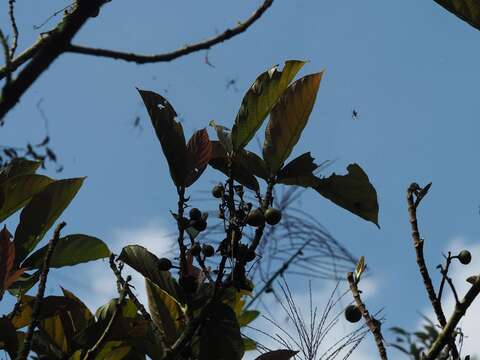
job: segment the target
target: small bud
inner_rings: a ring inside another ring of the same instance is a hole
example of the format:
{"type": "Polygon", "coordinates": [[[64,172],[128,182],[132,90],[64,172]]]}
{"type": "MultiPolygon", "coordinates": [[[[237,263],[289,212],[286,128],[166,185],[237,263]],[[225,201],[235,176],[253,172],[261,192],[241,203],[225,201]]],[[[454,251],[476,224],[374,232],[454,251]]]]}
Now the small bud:
{"type": "Polygon", "coordinates": [[[190,219],[196,221],[201,219],[202,217],[202,212],[197,208],[192,208],[189,213],[189,215],[190,219]]]}
{"type": "Polygon", "coordinates": [[[159,270],[164,271],[168,271],[172,268],[172,264],[170,260],[166,258],[160,258],[158,264],[159,270]]]}
{"type": "Polygon", "coordinates": [[[357,306],[352,304],[346,307],[345,312],[344,312],[346,320],[352,323],[356,323],[356,322],[360,321],[360,320],[362,316],[361,312],[357,306]]]}
{"type": "Polygon", "coordinates": [[[467,250],[462,250],[457,256],[460,262],[464,265],[466,265],[470,263],[472,258],[471,255],[471,253],[467,250]]]}

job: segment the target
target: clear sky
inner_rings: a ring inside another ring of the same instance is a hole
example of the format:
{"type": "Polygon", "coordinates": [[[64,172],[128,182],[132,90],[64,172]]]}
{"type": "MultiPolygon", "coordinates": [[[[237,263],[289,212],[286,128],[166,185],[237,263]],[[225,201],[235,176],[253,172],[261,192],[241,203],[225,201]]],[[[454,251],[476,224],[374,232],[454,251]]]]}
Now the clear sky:
{"type": "MultiPolygon", "coordinates": [[[[214,68],[204,64],[205,51],[172,62],[140,66],[113,60],[66,54],[56,61],[9,114],[0,133],[0,144],[22,145],[29,141],[40,142],[44,134],[44,123],[36,107],[39,99],[48,118],[52,144],[65,168],[60,177],[89,176],[78,196],[62,217],[68,224],[65,231],[85,233],[103,238],[115,252],[123,245],[142,239],[156,249],[168,248],[161,238],[175,226],[167,210],[175,207],[175,194],[164,158],[135,87],[161,92],[179,113],[188,136],[195,130],[206,126],[211,119],[231,127],[244,92],[260,72],[287,59],[309,59],[301,74],[326,70],[312,115],[301,142],[293,155],[308,151],[319,161],[336,160],[331,169],[341,173],[349,163],[356,162],[366,171],[377,190],[380,209],[380,229],[335,206],[312,191],[303,200],[304,209],[315,215],[330,232],[356,256],[365,255],[370,269],[368,305],[373,311],[383,308],[388,327],[395,325],[415,329],[419,322],[418,312],[429,313],[429,305],[416,267],[407,214],[406,190],[411,181],[434,183],[419,212],[422,235],[426,238],[425,253],[432,272],[440,262],[442,252],[471,248],[475,264],[479,257],[479,208],[480,202],[478,154],[478,95],[480,52],[480,33],[441,8],[433,1],[285,1],[277,0],[263,18],[245,33],[210,50],[208,56],[214,68]],[[140,116],[143,132],[132,127],[135,116],[140,116]],[[229,79],[235,79],[238,92],[225,86],[229,79]],[[352,108],[359,112],[358,120],[351,119],[352,108]]],[[[115,0],[104,6],[99,17],[92,19],[74,40],[78,44],[149,53],[164,52],[210,36],[249,16],[260,2],[220,1],[186,1],[162,2],[147,0],[137,3],[115,0]]],[[[56,292],[55,284],[61,284],[85,297],[88,304],[102,304],[91,289],[114,288],[109,280],[99,284],[106,264],[98,263],[94,274],[85,266],[54,271],[49,291],[56,292]]],[[[17,20],[21,30],[20,51],[34,41],[40,31],[50,30],[58,17],[39,30],[31,30],[68,2],[55,0],[47,2],[16,2],[17,20]]],[[[208,189],[221,175],[209,168],[193,191],[208,189]]],[[[464,348],[480,350],[472,323],[464,326],[471,331],[464,348]]],[[[458,268],[455,273],[466,276],[476,272],[473,262],[467,269],[458,268]]],[[[317,281],[318,288],[328,292],[335,284],[317,281]]],[[[307,278],[294,285],[299,293],[307,289],[307,278]]],[[[8,29],[5,9],[0,16],[2,30],[8,29]]],[[[480,314],[478,304],[470,314],[480,314]]]]}

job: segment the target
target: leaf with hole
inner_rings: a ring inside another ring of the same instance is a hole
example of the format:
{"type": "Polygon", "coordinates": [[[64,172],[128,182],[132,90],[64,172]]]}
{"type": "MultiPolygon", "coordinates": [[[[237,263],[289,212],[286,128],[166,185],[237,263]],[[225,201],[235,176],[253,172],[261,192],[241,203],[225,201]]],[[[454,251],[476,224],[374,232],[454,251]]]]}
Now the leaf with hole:
{"type": "Polygon", "coordinates": [[[305,61],[291,60],[285,62],[283,70],[279,70],[277,65],[258,76],[245,95],[243,99],[232,129],[232,139],[233,149],[236,151],[248,144],[269,113],[276,102],[305,63],[305,61]]]}
{"type": "Polygon", "coordinates": [[[188,168],[187,170],[188,159],[187,148],[182,125],[176,121],[177,114],[171,104],[162,96],[153,92],[137,89],[145,104],[158,139],[159,139],[162,149],[167,161],[172,179],[176,186],[184,186],[188,175],[188,168]]]}

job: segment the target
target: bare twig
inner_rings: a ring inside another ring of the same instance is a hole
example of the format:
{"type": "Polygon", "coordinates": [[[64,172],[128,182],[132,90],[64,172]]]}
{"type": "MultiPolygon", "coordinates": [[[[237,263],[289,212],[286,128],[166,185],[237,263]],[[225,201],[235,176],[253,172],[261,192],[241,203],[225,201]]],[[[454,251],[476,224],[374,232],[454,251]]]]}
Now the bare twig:
{"type": "Polygon", "coordinates": [[[386,360],[388,359],[385,347],[383,343],[383,338],[380,327],[381,325],[379,321],[371,317],[366,307],[362,301],[360,295],[357,282],[355,280],[352,272],[347,273],[347,280],[348,280],[353,297],[357,306],[361,312],[364,319],[371,332],[374,337],[377,348],[380,356],[382,360],[386,360]]]}
{"type": "Polygon", "coordinates": [[[153,55],[142,55],[134,53],[129,53],[111,50],[96,48],[92,48],[74,45],[68,46],[67,51],[86,55],[91,55],[101,57],[105,57],[140,64],[160,62],[167,62],[188,54],[202,50],[206,50],[235,36],[245,31],[256,21],[260,18],[273,3],[274,0],[265,0],[261,6],[245,21],[239,22],[237,26],[226,30],[220,34],[204,41],[183,47],[171,52],[153,55]]]}
{"type": "Polygon", "coordinates": [[[450,341],[453,337],[454,332],[459,322],[466,312],[469,307],[473,302],[480,292],[480,276],[476,275],[473,279],[471,288],[469,289],[467,293],[461,301],[456,303],[455,309],[448,322],[441,332],[432,346],[427,353],[424,358],[426,360],[432,360],[436,359],[445,346],[449,344],[450,341]]]}
{"type": "Polygon", "coordinates": [[[131,279],[130,275],[125,281],[122,288],[113,313],[105,329],[100,337],[97,341],[93,346],[93,347],[88,350],[83,359],[84,360],[89,360],[94,358],[96,354],[101,348],[112,330],[114,324],[116,320],[118,315],[121,311],[122,307],[124,304],[127,292],[129,285],[128,283],[131,279]]]}
{"type": "MultiPolygon", "coordinates": [[[[426,195],[431,185],[431,182],[422,188],[416,183],[412,183],[407,190],[407,200],[408,204],[409,220],[411,224],[412,232],[412,237],[416,253],[416,258],[419,269],[421,275],[430,301],[440,324],[443,329],[446,325],[446,319],[440,302],[435,292],[424,258],[423,249],[424,241],[420,237],[416,212],[419,205],[424,196],[426,195]]],[[[449,345],[451,353],[455,360],[459,357],[457,348],[455,344],[454,339],[450,339],[449,345]]]]}
{"type": "Polygon", "coordinates": [[[31,319],[23,345],[17,356],[16,360],[26,360],[30,351],[35,327],[38,325],[39,321],[38,319],[40,314],[42,304],[47,280],[50,266],[50,261],[55,247],[60,237],[60,232],[66,224],[65,222],[61,222],[55,229],[53,237],[49,242],[47,252],[44,259],[40,276],[38,290],[33,307],[31,319]]]}
{"type": "Polygon", "coordinates": [[[5,87],[0,102],[0,119],[3,119],[6,114],[14,107],[21,97],[27,90],[50,65],[61,54],[66,50],[75,34],[79,31],[89,18],[94,15],[104,3],[104,0],[79,1],[74,10],[63,18],[63,19],[44,41],[42,45],[33,55],[31,60],[19,74],[17,78],[9,85],[5,87]]]}
{"type": "Polygon", "coordinates": [[[45,43],[47,41],[48,35],[40,37],[31,47],[27,49],[15,58],[11,60],[10,67],[5,66],[0,69],[0,80],[7,76],[10,73],[15,71],[19,67],[32,58],[37,52],[45,43]]]}
{"type": "Polygon", "coordinates": [[[10,51],[8,45],[7,39],[4,34],[2,30],[0,28],[0,40],[2,48],[4,53],[5,67],[7,69],[6,76],[6,85],[9,85],[11,82],[11,60],[10,51]]]}
{"type": "Polygon", "coordinates": [[[10,58],[13,58],[17,47],[19,34],[14,13],[14,6],[15,0],[9,0],[8,2],[9,6],[9,10],[8,12],[12,29],[13,33],[13,38],[10,50],[10,58]]]}
{"type": "Polygon", "coordinates": [[[130,299],[132,300],[136,307],[140,312],[144,320],[146,320],[152,327],[152,329],[156,337],[160,342],[163,348],[165,345],[165,334],[153,321],[149,313],[148,313],[143,305],[133,293],[130,287],[125,279],[123,279],[120,269],[116,267],[115,260],[115,256],[113,253],[110,257],[109,262],[111,268],[117,279],[117,283],[119,284],[119,288],[122,289],[123,288],[130,299]]]}

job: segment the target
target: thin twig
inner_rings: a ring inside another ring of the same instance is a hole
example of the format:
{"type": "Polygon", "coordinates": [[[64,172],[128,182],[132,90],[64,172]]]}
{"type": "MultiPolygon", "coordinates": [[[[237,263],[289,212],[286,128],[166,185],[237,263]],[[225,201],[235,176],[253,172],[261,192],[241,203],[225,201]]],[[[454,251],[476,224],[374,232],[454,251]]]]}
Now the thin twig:
{"type": "Polygon", "coordinates": [[[388,359],[385,347],[383,343],[383,337],[381,331],[380,325],[381,325],[379,321],[371,317],[366,307],[362,301],[360,295],[357,282],[354,279],[353,273],[349,272],[347,275],[347,279],[349,283],[352,294],[357,306],[361,312],[364,319],[371,332],[374,337],[377,348],[380,356],[382,360],[386,360],[388,359]]]}
{"type": "Polygon", "coordinates": [[[71,44],[67,49],[68,52],[101,57],[105,57],[140,64],[171,61],[185,55],[202,50],[206,50],[235,36],[245,31],[264,14],[273,3],[274,0],[265,0],[261,6],[245,21],[239,22],[237,26],[226,30],[220,34],[209,39],[183,47],[171,52],[153,55],[144,55],[133,53],[129,53],[105,49],[85,47],[71,44]]]}
{"type": "Polygon", "coordinates": [[[84,360],[88,360],[93,359],[98,351],[100,350],[113,328],[113,325],[115,322],[119,313],[120,313],[125,301],[126,296],[129,285],[128,283],[131,279],[130,275],[125,281],[122,288],[113,313],[105,329],[102,334],[93,347],[89,349],[83,359],[84,360]]]}
{"type": "Polygon", "coordinates": [[[16,360],[26,360],[30,351],[35,327],[37,327],[39,320],[38,320],[40,313],[44,295],[49,271],[51,258],[55,247],[60,237],[61,230],[66,226],[66,222],[61,222],[55,229],[53,237],[49,242],[47,252],[44,259],[40,276],[38,290],[33,307],[31,319],[23,345],[17,356],[16,360]]]}
{"type": "Polygon", "coordinates": [[[10,0],[8,1],[9,7],[9,12],[8,10],[11,25],[13,33],[13,38],[10,50],[10,58],[13,58],[17,47],[18,41],[19,33],[14,13],[14,6],[15,0],[10,0]]]}
{"type": "Polygon", "coordinates": [[[7,39],[4,34],[2,30],[0,28],[0,39],[1,45],[3,49],[5,62],[5,68],[7,69],[6,76],[6,85],[9,85],[11,82],[11,60],[10,51],[8,45],[7,39]]]}
{"type": "Polygon", "coordinates": [[[115,260],[115,256],[116,255],[112,254],[109,260],[110,266],[117,279],[120,289],[124,288],[129,298],[132,300],[136,307],[140,312],[144,320],[146,320],[152,327],[152,329],[156,337],[160,342],[163,348],[165,346],[165,340],[166,336],[162,329],[159,328],[153,321],[149,313],[148,313],[143,305],[133,293],[130,287],[125,279],[123,279],[120,269],[116,267],[115,260]]]}
{"type": "Polygon", "coordinates": [[[45,43],[49,35],[44,35],[39,38],[32,46],[24,51],[14,59],[11,59],[10,67],[5,66],[0,69],[0,80],[7,76],[8,74],[13,72],[19,67],[32,58],[37,52],[45,43]]]}
{"type": "Polygon", "coordinates": [[[477,275],[472,282],[472,286],[464,297],[461,301],[456,303],[454,311],[446,325],[435,341],[432,346],[424,357],[425,360],[432,360],[436,359],[445,346],[449,344],[449,342],[453,337],[454,332],[459,322],[475,299],[479,295],[480,291],[480,276],[477,275]]]}
{"type": "MultiPolygon", "coordinates": [[[[416,212],[421,201],[427,193],[431,185],[431,182],[422,188],[416,183],[412,183],[407,190],[407,196],[409,219],[412,230],[412,237],[416,254],[416,258],[419,269],[421,275],[430,301],[440,324],[443,329],[446,325],[446,319],[440,302],[435,292],[424,258],[423,249],[424,241],[420,237],[416,212]],[[416,199],[413,198],[415,194],[416,199]]],[[[451,353],[454,359],[460,357],[453,338],[449,344],[451,353]]]]}
{"type": "Polygon", "coordinates": [[[46,39],[42,46],[34,54],[32,59],[18,75],[18,76],[10,85],[5,87],[0,102],[0,119],[3,119],[6,114],[14,107],[21,97],[46,69],[66,50],[75,34],[79,31],[89,18],[94,15],[105,2],[105,0],[80,1],[73,11],[67,15],[62,20],[46,39]]]}

